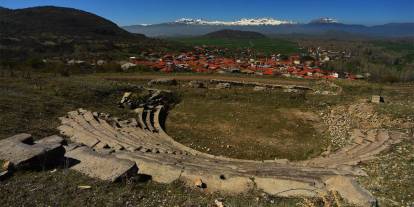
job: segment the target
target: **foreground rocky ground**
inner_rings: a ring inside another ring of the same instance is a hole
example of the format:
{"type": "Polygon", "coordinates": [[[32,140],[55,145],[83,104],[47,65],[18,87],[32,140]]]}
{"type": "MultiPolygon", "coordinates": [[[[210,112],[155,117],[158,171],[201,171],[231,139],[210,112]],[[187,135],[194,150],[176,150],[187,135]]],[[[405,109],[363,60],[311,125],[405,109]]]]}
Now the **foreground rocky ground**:
{"type": "MultiPolygon", "coordinates": [[[[126,181],[121,184],[110,184],[92,180],[88,178],[77,175],[71,177],[72,171],[62,168],[55,171],[51,169],[45,169],[39,172],[22,172],[11,178],[1,183],[1,200],[12,206],[24,204],[25,198],[39,201],[34,205],[54,204],[42,192],[60,191],[72,196],[59,196],[58,201],[55,205],[73,200],[73,203],[88,205],[99,205],[106,201],[108,205],[133,205],[152,206],[214,205],[216,199],[224,198],[224,203],[230,206],[241,206],[247,204],[261,206],[292,206],[300,203],[306,206],[311,203],[315,205],[320,205],[324,201],[302,200],[290,200],[280,199],[264,195],[260,192],[252,192],[247,195],[235,196],[228,196],[216,194],[210,195],[204,195],[196,190],[188,189],[177,183],[166,185],[161,185],[150,182],[142,182],[143,178],[135,178],[139,180],[126,181]],[[141,194],[149,199],[135,199],[135,196],[141,194]],[[86,195],[75,199],[74,195],[80,192],[86,195]],[[80,189],[79,186],[91,186],[90,189],[80,189]],[[64,185],[53,184],[57,180],[61,181],[64,185]],[[75,177],[84,183],[73,182],[75,177]],[[138,192],[131,189],[141,187],[138,192]],[[159,194],[166,199],[158,199],[159,194]],[[24,185],[25,181],[31,185],[24,185]],[[171,191],[171,196],[166,195],[171,191]]],[[[124,85],[114,85],[103,83],[95,80],[100,86],[83,82],[92,79],[75,79],[75,84],[70,83],[63,79],[50,81],[47,77],[42,79],[42,85],[23,79],[4,80],[10,85],[2,85],[2,89],[8,93],[1,102],[1,110],[14,108],[15,114],[5,113],[9,121],[3,116],[1,120],[8,127],[1,130],[3,134],[7,129],[10,134],[4,133],[8,136],[15,132],[23,132],[24,129],[19,129],[15,123],[14,117],[18,119],[28,116],[28,122],[37,123],[30,115],[41,118],[42,122],[30,129],[37,134],[45,133],[48,129],[52,131],[54,126],[48,126],[54,123],[56,118],[66,112],[57,110],[63,107],[72,111],[77,106],[88,104],[99,111],[106,110],[117,112],[109,107],[118,100],[120,93],[130,86],[124,85]],[[44,108],[30,102],[21,103],[23,96],[26,101],[35,98],[41,102],[46,98],[58,108],[44,108]],[[80,82],[82,87],[77,86],[80,82]],[[33,94],[38,94],[34,98],[33,94]]],[[[381,156],[389,156],[389,157],[365,163],[364,168],[372,177],[364,179],[361,182],[376,195],[379,196],[380,206],[393,206],[412,205],[411,193],[404,194],[400,192],[412,192],[412,176],[412,159],[407,158],[412,152],[412,142],[407,141],[400,144],[401,148],[393,148],[381,156]],[[404,159],[396,159],[399,154],[392,154],[399,151],[407,154],[401,154],[404,159]],[[388,170],[394,167],[396,171],[388,170]]],[[[395,113],[386,110],[406,101],[395,95],[405,95],[390,89],[389,97],[385,88],[386,98],[393,100],[392,104],[387,104],[380,106],[383,113],[398,118],[409,119],[413,114],[409,108],[399,107],[407,111],[395,113]]],[[[341,97],[345,103],[349,96],[359,96],[363,97],[376,92],[374,87],[369,92],[350,90],[348,94],[345,87],[346,97],[341,97]]],[[[400,127],[406,129],[410,126],[400,127]]],[[[390,127],[399,127],[395,125],[390,127]]]]}
{"type": "Polygon", "coordinates": [[[51,170],[38,172],[22,172],[17,174],[8,180],[1,183],[0,188],[1,192],[0,197],[3,206],[155,206],[215,206],[215,200],[220,200],[227,206],[279,206],[284,207],[293,206],[300,202],[300,199],[283,199],[266,195],[259,192],[252,192],[237,196],[232,196],[216,194],[206,194],[200,191],[184,187],[182,183],[175,183],[167,185],[162,185],[151,182],[139,177],[116,184],[112,184],[92,179],[83,175],[67,169],[59,169],[56,171],[51,170]],[[83,189],[79,186],[91,186],[87,189],[83,189]]]}
{"type": "Polygon", "coordinates": [[[414,143],[413,139],[411,139],[395,146],[388,151],[383,153],[378,159],[370,162],[363,165],[363,169],[368,173],[368,177],[361,178],[360,181],[366,188],[376,196],[382,206],[403,206],[410,207],[414,206],[414,195],[413,191],[414,181],[414,149],[413,147],[414,143]]]}

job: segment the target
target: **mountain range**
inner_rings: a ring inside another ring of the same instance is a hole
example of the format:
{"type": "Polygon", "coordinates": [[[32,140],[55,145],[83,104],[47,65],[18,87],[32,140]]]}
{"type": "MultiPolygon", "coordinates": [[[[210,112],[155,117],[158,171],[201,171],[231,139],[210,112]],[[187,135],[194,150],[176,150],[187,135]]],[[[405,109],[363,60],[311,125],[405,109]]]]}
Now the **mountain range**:
{"type": "Polygon", "coordinates": [[[269,25],[273,25],[290,24],[294,24],[296,23],[292,21],[278,20],[271,18],[259,18],[253,19],[243,18],[239,20],[235,21],[212,21],[201,19],[183,18],[179,19],[172,23],[180,24],[195,25],[215,25],[236,26],[250,26],[269,25]]]}
{"type": "Polygon", "coordinates": [[[200,19],[194,19],[184,18],[171,22],[148,25],[134,25],[122,27],[129,32],[144,34],[151,37],[167,37],[190,36],[197,36],[204,35],[209,33],[226,29],[258,32],[269,36],[273,35],[290,34],[295,34],[318,35],[329,33],[347,33],[355,35],[359,35],[375,37],[409,37],[414,36],[414,23],[392,23],[374,26],[369,26],[354,24],[347,24],[339,23],[336,19],[326,17],[310,21],[309,23],[297,23],[293,21],[282,20],[278,20],[271,18],[266,18],[248,19],[244,18],[236,21],[211,21],[200,19]]]}

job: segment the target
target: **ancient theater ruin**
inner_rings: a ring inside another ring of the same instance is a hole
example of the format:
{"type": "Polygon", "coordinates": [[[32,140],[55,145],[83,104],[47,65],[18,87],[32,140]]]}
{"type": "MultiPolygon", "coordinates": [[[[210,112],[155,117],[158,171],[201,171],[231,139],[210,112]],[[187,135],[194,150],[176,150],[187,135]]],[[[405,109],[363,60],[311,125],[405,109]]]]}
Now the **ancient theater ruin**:
{"type": "MultiPolygon", "coordinates": [[[[176,141],[165,132],[164,123],[170,110],[169,103],[174,100],[170,91],[142,87],[146,95],[135,99],[133,93],[125,93],[120,104],[128,110],[135,112],[135,117],[124,120],[102,113],[79,109],[70,112],[65,116],[60,118],[61,124],[58,128],[62,135],[69,139],[69,143],[65,146],[65,157],[75,161],[70,168],[92,177],[113,182],[123,178],[139,174],[148,175],[153,181],[161,183],[170,183],[177,180],[181,180],[189,186],[201,189],[206,192],[213,192],[240,193],[255,189],[261,190],[269,194],[279,196],[307,196],[311,197],[332,191],[337,192],[350,203],[362,206],[372,206],[376,204],[376,199],[355,181],[355,177],[368,175],[357,165],[362,161],[373,159],[380,152],[403,139],[405,135],[401,133],[381,128],[376,122],[379,121],[368,102],[360,102],[350,106],[339,108],[354,121],[361,122],[361,128],[347,128],[351,135],[349,144],[338,150],[331,152],[327,152],[317,157],[301,161],[290,161],[283,159],[257,161],[237,159],[212,155],[195,150],[176,141]],[[368,120],[359,116],[364,113],[369,113],[373,120],[368,120]]],[[[189,85],[204,86],[210,84],[215,89],[215,84],[242,85],[253,89],[259,87],[263,90],[281,89],[287,92],[297,92],[301,90],[307,90],[315,93],[329,95],[337,92],[317,92],[312,88],[300,86],[289,86],[216,80],[210,80],[209,83],[193,82],[189,85]]],[[[31,148],[23,143],[29,135],[7,139],[1,142],[16,143],[23,148],[31,148]]],[[[40,142],[29,146],[40,148],[48,143],[62,143],[58,140],[49,138],[44,142],[40,142]]],[[[158,83],[152,80],[151,85],[158,83]]]]}

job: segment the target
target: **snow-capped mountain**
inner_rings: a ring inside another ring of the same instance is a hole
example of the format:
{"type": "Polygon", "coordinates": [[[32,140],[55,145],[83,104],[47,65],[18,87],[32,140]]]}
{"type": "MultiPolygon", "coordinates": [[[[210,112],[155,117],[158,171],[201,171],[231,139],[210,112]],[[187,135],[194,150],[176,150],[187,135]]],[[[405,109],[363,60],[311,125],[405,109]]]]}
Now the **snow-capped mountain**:
{"type": "Polygon", "coordinates": [[[331,24],[338,23],[340,22],[336,19],[327,17],[321,17],[323,18],[319,18],[311,21],[310,23],[323,24],[331,24]]]}
{"type": "Polygon", "coordinates": [[[292,24],[296,24],[296,23],[292,21],[278,20],[271,18],[255,18],[251,19],[245,18],[235,21],[212,21],[200,19],[182,18],[177,20],[173,23],[183,24],[196,25],[213,25],[234,26],[251,26],[272,25],[292,24]]]}
{"type": "Polygon", "coordinates": [[[236,21],[213,21],[201,19],[196,19],[184,18],[171,22],[148,25],[134,25],[122,27],[128,31],[134,33],[144,34],[151,37],[167,37],[190,36],[201,36],[213,32],[223,30],[230,30],[249,31],[261,33],[267,35],[292,34],[321,35],[328,34],[355,34],[365,36],[388,37],[401,37],[414,36],[414,23],[400,23],[371,26],[348,24],[343,24],[332,18],[325,17],[314,20],[309,23],[296,23],[292,21],[277,20],[272,18],[241,19],[236,21]]]}

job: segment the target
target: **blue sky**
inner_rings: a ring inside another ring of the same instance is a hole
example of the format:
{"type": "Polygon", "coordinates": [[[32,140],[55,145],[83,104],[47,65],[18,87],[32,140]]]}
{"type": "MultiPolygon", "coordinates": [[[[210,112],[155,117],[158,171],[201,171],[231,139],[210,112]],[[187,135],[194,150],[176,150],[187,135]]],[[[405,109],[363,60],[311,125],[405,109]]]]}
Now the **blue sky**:
{"type": "Polygon", "coordinates": [[[285,0],[281,1],[277,0],[172,0],[0,0],[0,6],[10,8],[22,8],[35,6],[48,5],[71,7],[91,12],[97,14],[113,21],[121,26],[135,24],[169,22],[183,17],[194,18],[202,18],[210,20],[236,20],[244,17],[248,18],[259,17],[272,17],[277,19],[290,20],[305,23],[313,19],[320,17],[333,17],[344,23],[348,23],[372,25],[394,22],[414,22],[414,0],[285,0]]]}

